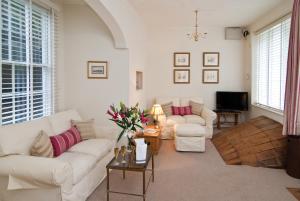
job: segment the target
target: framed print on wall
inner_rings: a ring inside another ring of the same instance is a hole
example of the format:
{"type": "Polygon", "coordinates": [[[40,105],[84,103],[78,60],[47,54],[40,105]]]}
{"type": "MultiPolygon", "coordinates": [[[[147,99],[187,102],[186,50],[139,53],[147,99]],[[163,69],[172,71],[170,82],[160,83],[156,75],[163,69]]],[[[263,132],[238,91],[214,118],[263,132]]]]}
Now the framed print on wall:
{"type": "Polygon", "coordinates": [[[180,69],[176,69],[175,71],[174,69],[173,80],[174,84],[189,84],[190,82],[190,70],[180,69]]]}
{"type": "Polygon", "coordinates": [[[88,77],[88,79],[108,79],[108,62],[106,61],[88,61],[87,71],[88,77]]]}
{"type": "Polygon", "coordinates": [[[174,55],[174,67],[189,67],[190,65],[190,53],[188,52],[175,52],[174,55]]]}
{"type": "Polygon", "coordinates": [[[210,84],[215,84],[219,83],[219,70],[217,69],[205,69],[204,71],[203,69],[202,76],[203,83],[210,84]]]}
{"type": "Polygon", "coordinates": [[[206,67],[219,67],[219,62],[220,56],[219,52],[204,52],[203,55],[203,66],[206,67]]]}

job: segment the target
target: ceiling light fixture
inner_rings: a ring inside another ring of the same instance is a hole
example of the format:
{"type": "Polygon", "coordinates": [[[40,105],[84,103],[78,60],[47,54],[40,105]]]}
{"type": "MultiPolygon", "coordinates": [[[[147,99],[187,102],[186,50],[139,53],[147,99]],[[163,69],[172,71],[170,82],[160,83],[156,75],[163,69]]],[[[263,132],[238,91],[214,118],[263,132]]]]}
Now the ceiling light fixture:
{"type": "Polygon", "coordinates": [[[202,33],[198,31],[198,10],[195,10],[196,19],[195,28],[195,32],[191,33],[192,34],[187,34],[187,35],[190,40],[194,40],[195,42],[199,41],[200,38],[205,38],[207,34],[206,32],[202,33]]]}

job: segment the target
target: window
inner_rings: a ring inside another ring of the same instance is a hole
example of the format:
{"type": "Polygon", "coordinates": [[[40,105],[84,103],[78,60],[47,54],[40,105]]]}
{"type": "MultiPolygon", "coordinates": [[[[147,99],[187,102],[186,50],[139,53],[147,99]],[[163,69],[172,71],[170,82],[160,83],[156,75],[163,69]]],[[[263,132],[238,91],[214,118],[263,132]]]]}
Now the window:
{"type": "Polygon", "coordinates": [[[285,85],[286,77],[287,61],[289,40],[290,26],[291,21],[290,17],[285,17],[278,22],[258,33],[256,37],[256,41],[257,47],[256,51],[257,55],[256,62],[256,97],[255,104],[271,108],[276,110],[280,112],[284,110],[284,103],[285,85]]]}
{"type": "Polygon", "coordinates": [[[0,109],[1,113],[0,118],[0,125],[12,124],[27,121],[49,115],[53,112],[53,100],[52,96],[53,92],[52,81],[53,81],[52,54],[51,48],[52,18],[52,11],[37,5],[28,0],[1,0],[1,54],[0,85],[1,83],[0,98],[0,109]]]}

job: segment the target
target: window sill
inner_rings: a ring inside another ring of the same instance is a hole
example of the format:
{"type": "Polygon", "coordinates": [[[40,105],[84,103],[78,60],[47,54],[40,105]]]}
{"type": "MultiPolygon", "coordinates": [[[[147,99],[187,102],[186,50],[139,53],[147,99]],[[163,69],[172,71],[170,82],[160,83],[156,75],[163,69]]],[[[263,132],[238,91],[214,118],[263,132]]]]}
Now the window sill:
{"type": "Polygon", "coordinates": [[[257,104],[253,104],[251,105],[257,108],[265,110],[269,112],[270,112],[283,116],[283,112],[280,111],[276,109],[273,109],[270,107],[257,104]]]}

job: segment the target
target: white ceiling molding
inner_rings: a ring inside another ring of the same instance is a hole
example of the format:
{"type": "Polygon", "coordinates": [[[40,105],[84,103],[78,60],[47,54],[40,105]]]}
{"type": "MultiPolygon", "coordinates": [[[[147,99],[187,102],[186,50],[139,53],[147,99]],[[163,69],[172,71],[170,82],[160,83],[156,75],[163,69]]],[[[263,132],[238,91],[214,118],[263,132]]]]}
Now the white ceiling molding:
{"type": "Polygon", "coordinates": [[[114,39],[115,47],[115,48],[122,49],[126,49],[128,48],[126,39],[125,38],[124,34],[120,26],[116,20],[112,15],[109,10],[105,7],[101,1],[102,0],[85,0],[86,3],[95,11],[98,16],[102,19],[109,29],[114,39]]]}

